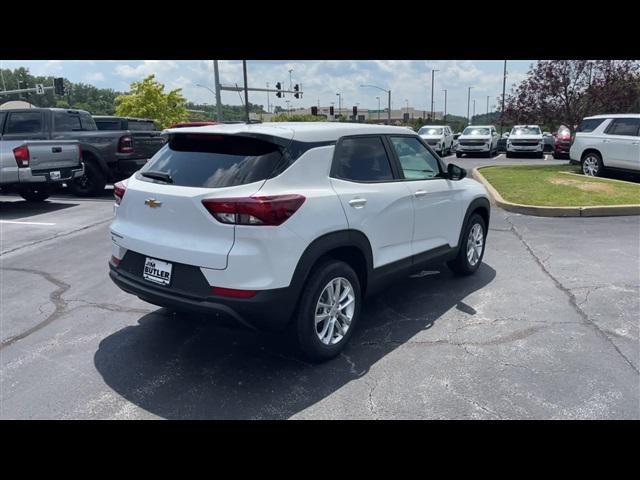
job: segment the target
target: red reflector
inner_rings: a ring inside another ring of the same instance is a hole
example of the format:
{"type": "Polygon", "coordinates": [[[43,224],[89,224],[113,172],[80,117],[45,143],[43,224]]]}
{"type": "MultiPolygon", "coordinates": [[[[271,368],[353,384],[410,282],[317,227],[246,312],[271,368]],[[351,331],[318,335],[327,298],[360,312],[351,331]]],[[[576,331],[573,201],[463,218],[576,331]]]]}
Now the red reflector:
{"type": "Polygon", "coordinates": [[[121,260],[116,257],[112,255],[110,261],[110,263],[117,267],[120,264],[121,260]]]}
{"type": "Polygon", "coordinates": [[[126,192],[126,185],[122,182],[117,182],[114,186],[114,191],[115,203],[119,205],[121,203],[122,199],[126,192]]]}
{"type": "Polygon", "coordinates": [[[217,295],[235,298],[249,298],[255,296],[256,291],[248,290],[232,289],[220,287],[212,287],[211,289],[213,293],[217,295]]]}
{"type": "Polygon", "coordinates": [[[14,156],[17,163],[18,167],[29,167],[30,155],[28,147],[29,146],[23,145],[13,149],[14,156]]]}
{"type": "Polygon", "coordinates": [[[281,225],[298,210],[305,200],[304,196],[295,194],[283,195],[252,197],[209,199],[204,199],[202,202],[206,209],[221,223],[261,226],[267,225],[274,226],[281,225]]]}

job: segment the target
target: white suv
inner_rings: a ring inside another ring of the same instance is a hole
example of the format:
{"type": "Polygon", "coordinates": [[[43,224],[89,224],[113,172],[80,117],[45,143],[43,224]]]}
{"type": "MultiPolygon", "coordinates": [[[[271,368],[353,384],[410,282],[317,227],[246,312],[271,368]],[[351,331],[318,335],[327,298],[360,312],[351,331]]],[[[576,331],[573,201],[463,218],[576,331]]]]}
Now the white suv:
{"type": "Polygon", "coordinates": [[[446,156],[451,154],[453,141],[453,134],[449,126],[435,125],[432,126],[426,125],[419,129],[418,134],[441,156],[446,156]]]}
{"type": "Polygon", "coordinates": [[[581,163],[583,174],[591,176],[600,176],[605,169],[616,169],[640,172],[640,114],[614,114],[612,115],[599,115],[584,118],[576,130],[575,137],[570,148],[570,159],[572,163],[581,163]]]}
{"type": "Polygon", "coordinates": [[[544,158],[544,139],[542,131],[538,125],[518,125],[513,127],[506,142],[506,158],[512,158],[515,154],[534,153],[539,158],[544,158]]]}
{"type": "Polygon", "coordinates": [[[497,153],[498,135],[496,128],[492,125],[486,126],[469,126],[465,128],[458,140],[456,151],[456,157],[459,158],[464,154],[487,154],[488,157],[492,157],[497,153]]]}
{"type": "Polygon", "coordinates": [[[250,328],[276,330],[293,327],[301,351],[312,360],[328,359],[338,354],[350,337],[361,311],[363,297],[376,291],[391,280],[401,278],[432,263],[446,261],[457,274],[474,274],[482,261],[491,210],[485,188],[452,163],[446,166],[418,135],[402,127],[316,122],[222,125],[168,130],[169,142],[136,174],[115,186],[116,212],[111,228],[112,250],[109,275],[118,286],[148,302],[175,310],[224,313],[250,328]]]}

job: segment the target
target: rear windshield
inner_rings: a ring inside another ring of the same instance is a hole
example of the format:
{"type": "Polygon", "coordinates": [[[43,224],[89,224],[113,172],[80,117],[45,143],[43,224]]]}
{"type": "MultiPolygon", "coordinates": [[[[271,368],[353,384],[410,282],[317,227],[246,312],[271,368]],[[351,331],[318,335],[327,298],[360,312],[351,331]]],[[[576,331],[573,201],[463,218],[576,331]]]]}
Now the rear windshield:
{"type": "Polygon", "coordinates": [[[128,120],[128,129],[132,131],[156,131],[155,126],[153,121],[146,121],[132,120],[128,120]]]}
{"type": "MultiPolygon", "coordinates": [[[[192,134],[173,134],[168,143],[160,149],[141,171],[157,171],[169,174],[174,185],[193,187],[219,188],[246,184],[267,179],[283,162],[283,149],[277,145],[264,140],[248,137],[237,137],[226,135],[192,134]]],[[[138,174],[140,180],[154,181],[138,174]]]]}
{"type": "Polygon", "coordinates": [[[119,120],[96,120],[95,122],[97,126],[98,130],[109,131],[118,130],[122,130],[121,123],[119,120]]]}
{"type": "Polygon", "coordinates": [[[418,133],[421,135],[442,135],[444,129],[440,128],[438,128],[424,127],[420,129],[418,133]]]}

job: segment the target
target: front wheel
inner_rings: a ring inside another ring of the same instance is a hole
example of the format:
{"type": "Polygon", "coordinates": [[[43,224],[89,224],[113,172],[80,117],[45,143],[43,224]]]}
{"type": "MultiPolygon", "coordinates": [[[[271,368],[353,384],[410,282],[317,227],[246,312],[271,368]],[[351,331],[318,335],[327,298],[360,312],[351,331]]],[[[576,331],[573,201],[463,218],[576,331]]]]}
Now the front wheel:
{"type": "Polygon", "coordinates": [[[314,270],[304,290],[295,317],[295,325],[297,333],[297,343],[302,354],[311,361],[320,362],[330,359],[338,355],[348,342],[359,317],[362,301],[360,283],[358,277],[354,271],[346,262],[331,260],[321,265],[314,270]]]}
{"type": "Polygon", "coordinates": [[[583,174],[589,176],[601,176],[604,168],[600,155],[594,152],[591,152],[584,156],[581,163],[582,167],[583,174]]]}
{"type": "Polygon", "coordinates": [[[80,197],[84,197],[97,195],[103,192],[106,185],[106,179],[102,172],[96,164],[92,162],[85,162],[85,172],[83,176],[75,179],[69,184],[70,188],[75,195],[80,197]]]}
{"type": "Polygon", "coordinates": [[[31,186],[23,188],[19,191],[20,195],[28,202],[42,202],[47,199],[50,195],[50,188],[45,184],[39,186],[31,186]]]}
{"type": "Polygon", "coordinates": [[[456,156],[457,158],[461,158],[462,154],[458,152],[456,152],[456,156]]]}
{"type": "Polygon", "coordinates": [[[448,263],[449,268],[455,273],[461,275],[470,275],[476,272],[480,265],[484,254],[486,235],[486,224],[483,218],[477,214],[473,214],[469,219],[465,227],[464,233],[461,237],[458,253],[456,258],[448,263]]]}

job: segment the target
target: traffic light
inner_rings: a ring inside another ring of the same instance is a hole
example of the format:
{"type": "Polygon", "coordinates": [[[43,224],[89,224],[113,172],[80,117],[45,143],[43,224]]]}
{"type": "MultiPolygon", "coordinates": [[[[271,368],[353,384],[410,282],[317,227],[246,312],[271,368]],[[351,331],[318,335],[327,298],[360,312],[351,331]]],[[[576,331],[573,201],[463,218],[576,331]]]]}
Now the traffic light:
{"type": "Polygon", "coordinates": [[[358,113],[357,106],[353,106],[353,116],[356,117],[357,117],[357,111],[358,113]]]}
{"type": "Polygon", "coordinates": [[[281,83],[279,82],[277,82],[275,86],[277,91],[276,94],[277,97],[281,98],[282,96],[281,87],[281,83]]]}
{"type": "Polygon", "coordinates": [[[294,95],[295,98],[300,98],[299,87],[299,86],[297,83],[294,87],[294,91],[296,92],[294,95]]]}
{"type": "Polygon", "coordinates": [[[56,78],[54,78],[54,91],[56,95],[65,95],[64,79],[60,77],[56,78]]]}
{"type": "Polygon", "coordinates": [[[329,107],[329,112],[330,116],[334,116],[334,107],[332,106],[329,107]]]}
{"type": "Polygon", "coordinates": [[[317,116],[318,114],[318,110],[317,106],[312,106],[311,109],[311,113],[313,116],[317,116]]]}

